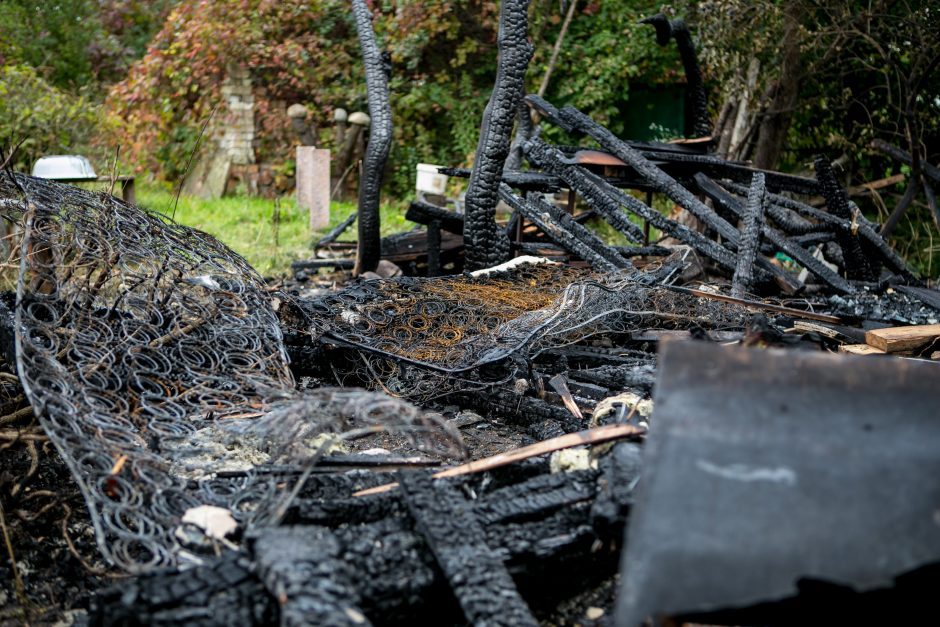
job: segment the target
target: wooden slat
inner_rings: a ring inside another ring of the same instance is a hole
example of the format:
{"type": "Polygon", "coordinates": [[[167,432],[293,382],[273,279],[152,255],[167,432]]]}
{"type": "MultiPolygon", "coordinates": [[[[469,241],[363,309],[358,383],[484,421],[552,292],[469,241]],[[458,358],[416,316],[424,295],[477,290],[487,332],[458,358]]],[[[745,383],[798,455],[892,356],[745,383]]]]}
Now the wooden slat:
{"type": "Polygon", "coordinates": [[[940,323],[931,325],[924,325],[886,328],[867,331],[865,337],[868,345],[889,353],[914,350],[930,343],[940,336],[940,323]]]}
{"type": "Polygon", "coordinates": [[[865,355],[881,355],[886,354],[885,352],[872,346],[865,344],[846,344],[839,346],[838,350],[842,353],[865,355]]]}

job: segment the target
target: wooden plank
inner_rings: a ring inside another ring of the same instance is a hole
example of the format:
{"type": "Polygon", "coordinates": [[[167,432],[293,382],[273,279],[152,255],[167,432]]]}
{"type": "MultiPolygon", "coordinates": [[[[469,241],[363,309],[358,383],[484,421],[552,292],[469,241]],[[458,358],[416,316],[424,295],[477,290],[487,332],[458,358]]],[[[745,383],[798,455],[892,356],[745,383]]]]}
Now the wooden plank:
{"type": "Polygon", "coordinates": [[[854,196],[866,192],[873,191],[896,184],[905,182],[905,174],[897,174],[892,176],[878,180],[869,182],[856,186],[850,187],[848,190],[850,196],[854,196]]]}
{"type": "Polygon", "coordinates": [[[847,344],[843,345],[840,345],[838,349],[840,353],[844,353],[862,355],[882,355],[887,354],[883,351],[867,344],[847,344]]]}
{"type": "Polygon", "coordinates": [[[940,336],[940,323],[931,325],[925,325],[885,328],[866,331],[866,343],[885,352],[893,353],[895,352],[915,350],[928,344],[940,336]]]}
{"type": "MultiPolygon", "coordinates": [[[[645,436],[647,428],[624,424],[611,424],[575,433],[570,433],[516,449],[456,466],[434,473],[432,477],[437,478],[458,476],[493,470],[522,460],[576,446],[596,444],[624,438],[645,436]]],[[[358,497],[387,492],[399,486],[396,482],[356,491],[351,496],[358,497]]]]}

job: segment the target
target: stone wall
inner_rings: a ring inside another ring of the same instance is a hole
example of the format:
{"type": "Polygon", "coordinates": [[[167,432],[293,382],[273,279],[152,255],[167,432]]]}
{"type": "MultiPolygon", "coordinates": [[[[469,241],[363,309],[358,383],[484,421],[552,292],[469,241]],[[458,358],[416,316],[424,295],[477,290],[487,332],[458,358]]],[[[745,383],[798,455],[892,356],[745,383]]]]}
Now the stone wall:
{"type": "MultiPolygon", "coordinates": [[[[205,142],[201,156],[187,176],[183,188],[184,193],[209,199],[222,197],[229,188],[229,182],[233,169],[248,166],[255,163],[254,143],[255,137],[254,98],[250,75],[246,67],[230,66],[221,90],[224,101],[224,113],[214,119],[208,132],[211,139],[205,142]]],[[[250,187],[258,188],[254,182],[250,187]]]]}
{"type": "Polygon", "coordinates": [[[225,119],[221,127],[218,142],[219,149],[229,155],[232,164],[239,165],[255,163],[255,155],[253,145],[255,137],[254,101],[253,90],[250,75],[245,67],[233,66],[228,69],[228,74],[221,89],[227,112],[225,119]]]}

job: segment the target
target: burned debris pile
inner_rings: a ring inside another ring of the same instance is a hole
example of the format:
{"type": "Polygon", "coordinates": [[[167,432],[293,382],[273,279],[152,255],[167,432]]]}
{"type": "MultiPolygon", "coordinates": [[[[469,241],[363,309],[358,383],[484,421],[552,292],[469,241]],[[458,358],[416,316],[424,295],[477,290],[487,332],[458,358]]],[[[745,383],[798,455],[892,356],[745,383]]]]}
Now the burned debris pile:
{"type": "MultiPolygon", "coordinates": [[[[696,139],[672,144],[624,141],[573,107],[559,107],[521,90],[531,49],[526,39],[526,1],[502,5],[498,82],[484,114],[474,170],[446,169],[470,180],[463,214],[418,198],[407,216],[425,229],[377,241],[377,206],[391,123],[373,126],[360,194],[358,255],[299,261],[296,280],[268,285],[243,259],[212,237],[113,198],[11,172],[0,172],[0,217],[9,225],[0,312],[4,409],[0,445],[18,458],[0,478],[7,581],[8,617],[32,620],[61,616],[26,602],[41,576],[56,577],[57,564],[43,559],[42,542],[57,543],[57,558],[89,574],[83,597],[58,604],[80,610],[88,624],[393,625],[427,622],[446,625],[637,624],[649,617],[705,617],[718,622],[786,622],[812,616],[832,598],[812,587],[821,580],[865,595],[864,609],[920,608],[940,554],[934,485],[914,482],[937,471],[933,379],[940,367],[940,295],[911,271],[839,185],[826,158],[817,159],[813,179],[755,168],[712,155],[701,76],[684,22],[652,18],[661,45],[676,39],[693,91],[696,139]],[[552,125],[591,147],[549,144],[535,118],[552,125]],[[324,266],[358,274],[338,287],[316,282],[324,266]],[[597,232],[600,219],[628,245],[612,245],[597,232]],[[654,195],[675,205],[671,215],[654,208],[654,195]],[[518,149],[517,169],[505,169],[512,145],[518,149]],[[864,493],[872,483],[890,508],[864,493]],[[862,558],[869,537],[878,559],[862,558]],[[825,355],[858,351],[883,357],[825,355]],[[500,200],[509,219],[495,221],[500,200]]],[[[387,116],[387,75],[363,2],[353,7],[365,57],[372,118],[387,116]]],[[[320,252],[345,250],[335,239],[350,220],[316,244],[320,252]]]]}
{"type": "MultiPolygon", "coordinates": [[[[11,248],[17,297],[4,299],[15,315],[3,327],[24,393],[83,495],[98,555],[87,544],[75,554],[93,566],[136,575],[115,588],[103,587],[87,601],[91,624],[181,623],[402,624],[433,614],[446,623],[534,624],[540,620],[584,620],[585,611],[611,616],[621,545],[641,476],[644,435],[653,419],[653,387],[657,372],[656,346],[669,337],[688,336],[712,342],[836,349],[865,335],[857,320],[819,312],[836,290],[816,295],[817,311],[794,309],[792,301],[746,300],[676,285],[689,265],[689,251],[680,247],[657,261],[602,269],[524,258],[488,270],[448,277],[361,280],[325,295],[305,299],[267,286],[244,261],[209,236],[171,223],[114,198],[6,172],[0,182],[6,220],[21,228],[21,246],[11,248]],[[496,454],[446,469],[467,453],[477,458],[496,454]],[[502,441],[486,433],[495,429],[515,435],[502,441]]],[[[899,287],[890,306],[872,292],[867,325],[921,321],[940,315],[927,301],[932,289],[899,287]]],[[[8,440],[20,445],[37,432],[26,427],[8,440]]]]}

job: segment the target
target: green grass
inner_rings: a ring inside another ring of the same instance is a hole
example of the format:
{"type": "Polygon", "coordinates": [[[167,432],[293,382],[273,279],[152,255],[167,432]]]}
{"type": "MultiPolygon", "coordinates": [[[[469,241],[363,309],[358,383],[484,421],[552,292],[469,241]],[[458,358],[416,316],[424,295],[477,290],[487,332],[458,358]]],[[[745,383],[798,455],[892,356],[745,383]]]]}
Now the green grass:
{"type": "MultiPolygon", "coordinates": [[[[297,207],[295,199],[291,196],[279,199],[279,220],[275,200],[243,196],[228,197],[215,200],[207,200],[181,195],[175,213],[175,221],[211,234],[241,255],[264,276],[280,276],[288,274],[291,261],[308,258],[312,253],[312,244],[356,210],[355,202],[335,202],[331,204],[329,228],[318,231],[311,231],[307,212],[297,207]]],[[[137,201],[142,206],[170,217],[174,216],[175,194],[168,186],[149,183],[137,183],[137,201]]],[[[413,225],[404,219],[404,207],[395,203],[381,206],[382,235],[407,230],[413,225]]],[[[354,225],[341,236],[340,241],[355,241],[356,229],[354,225]]]]}

